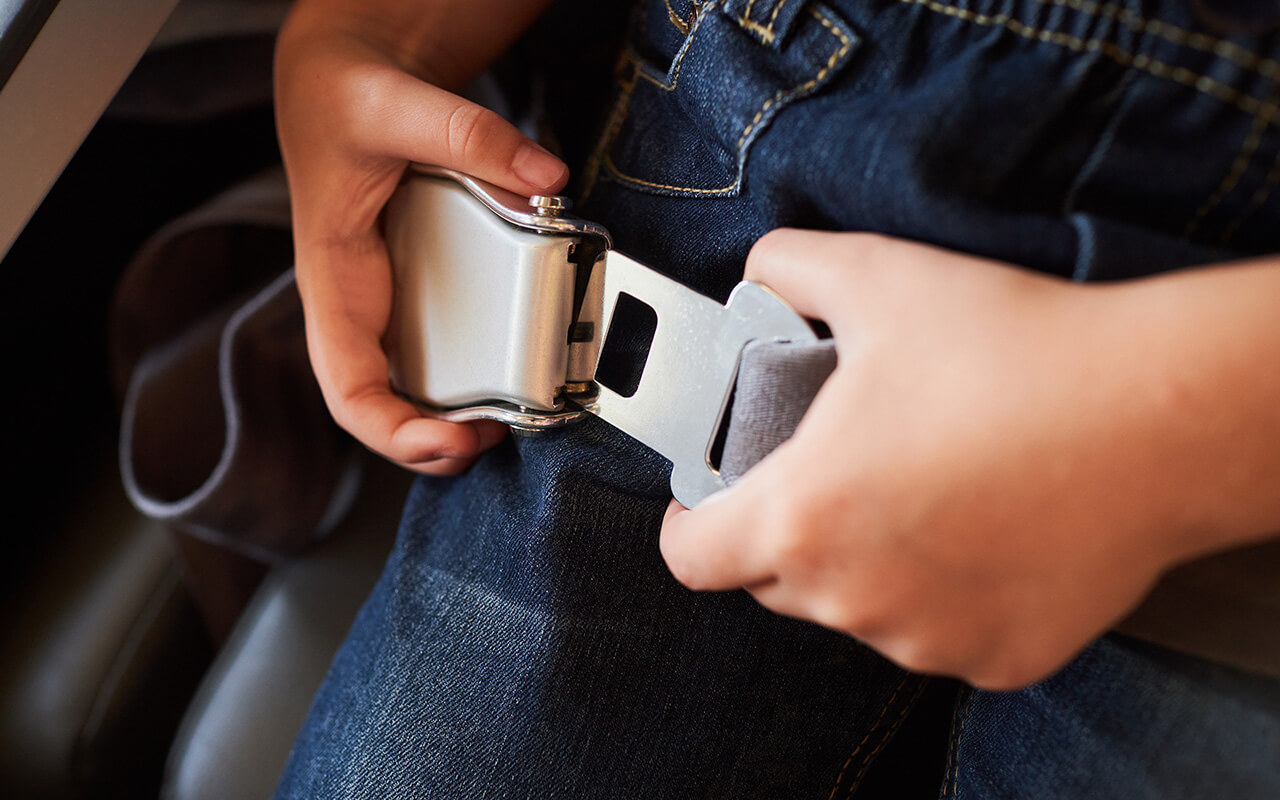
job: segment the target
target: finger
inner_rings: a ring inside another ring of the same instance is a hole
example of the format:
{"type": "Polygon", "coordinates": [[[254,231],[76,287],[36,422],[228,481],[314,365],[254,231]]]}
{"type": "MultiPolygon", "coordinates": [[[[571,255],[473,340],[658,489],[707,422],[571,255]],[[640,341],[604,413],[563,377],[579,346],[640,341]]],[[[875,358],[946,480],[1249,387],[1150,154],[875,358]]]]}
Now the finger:
{"type": "Polygon", "coordinates": [[[850,318],[850,303],[859,296],[848,284],[855,279],[855,271],[883,257],[881,243],[885,238],[871,235],[792,229],[773,230],[759,239],[749,252],[744,278],[764,284],[777,293],[802,315],[826,321],[839,338],[841,322],[850,318]]]}
{"type": "Polygon", "coordinates": [[[673,500],[665,514],[660,539],[660,549],[665,562],[675,578],[686,587],[698,591],[730,590],[771,580],[774,574],[764,555],[763,536],[770,528],[760,507],[758,492],[750,475],[734,486],[704,500],[692,511],[673,500]]]}
{"type": "Polygon", "coordinates": [[[483,452],[493,447],[508,435],[511,430],[504,424],[489,420],[480,420],[457,424],[475,429],[477,445],[474,453],[456,457],[438,457],[419,462],[410,462],[396,461],[398,465],[405,469],[427,475],[444,477],[457,475],[471,467],[483,452]]]}
{"type": "Polygon", "coordinates": [[[510,429],[504,424],[489,420],[480,420],[460,424],[473,428],[477,435],[477,446],[474,454],[461,457],[451,457],[439,458],[420,463],[400,464],[406,468],[424,474],[438,476],[451,476],[459,474],[469,468],[478,458],[480,454],[496,445],[510,434],[510,429]]]}
{"type": "Polygon", "coordinates": [[[480,440],[475,429],[466,424],[448,422],[425,416],[415,407],[396,396],[384,384],[360,394],[345,396],[334,410],[335,419],[354,436],[376,452],[391,460],[407,464],[423,464],[442,459],[472,459],[481,452],[480,440]]]}
{"type": "Polygon", "coordinates": [[[401,463],[400,466],[420,474],[438,477],[452,477],[465,471],[479,458],[474,456],[467,458],[442,458],[420,463],[401,463]]]}
{"type": "Polygon", "coordinates": [[[308,315],[307,338],[313,369],[327,404],[337,423],[369,448],[391,460],[405,464],[419,464],[441,458],[470,457],[481,451],[482,442],[478,431],[471,426],[447,422],[425,416],[415,407],[393,393],[389,384],[387,360],[377,333],[355,323],[346,315],[318,310],[308,315]]]}
{"type": "Polygon", "coordinates": [[[507,425],[491,420],[480,420],[472,423],[477,432],[479,443],[478,450],[482,452],[495,446],[507,437],[510,433],[510,429],[507,425]]]}
{"type": "Polygon", "coordinates": [[[356,103],[362,110],[357,121],[357,145],[396,158],[452,168],[525,195],[555,193],[567,183],[568,169],[563,162],[530,139],[495,112],[398,71],[389,69],[380,76],[385,89],[356,103]]]}
{"type": "Polygon", "coordinates": [[[780,579],[775,578],[755,584],[743,587],[759,604],[775,613],[787,616],[800,618],[804,616],[807,607],[796,595],[787,584],[780,579]]]}

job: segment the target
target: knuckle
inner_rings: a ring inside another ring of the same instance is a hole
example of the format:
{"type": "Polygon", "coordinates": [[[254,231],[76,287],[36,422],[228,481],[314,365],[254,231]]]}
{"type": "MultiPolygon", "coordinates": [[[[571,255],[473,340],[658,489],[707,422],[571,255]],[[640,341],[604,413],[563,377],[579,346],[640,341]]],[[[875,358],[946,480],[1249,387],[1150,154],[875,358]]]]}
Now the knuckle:
{"type": "Polygon", "coordinates": [[[892,619],[892,615],[876,595],[860,591],[854,596],[847,596],[836,610],[836,627],[860,639],[875,635],[886,628],[892,619]]]}
{"type": "Polygon", "coordinates": [[[780,250],[788,249],[792,238],[798,234],[797,230],[785,227],[772,229],[759,238],[751,250],[763,256],[769,256],[780,250]]]}
{"type": "Polygon", "coordinates": [[[1040,676],[1038,673],[1006,665],[997,665],[993,666],[985,666],[977,670],[969,670],[969,674],[961,674],[967,681],[977,688],[989,691],[1013,691],[1024,687],[1040,676]]]}
{"type": "Polygon", "coordinates": [[[777,228],[766,233],[754,242],[748,253],[746,264],[746,274],[753,276],[759,276],[767,272],[770,266],[784,259],[792,250],[792,242],[798,231],[787,228],[777,228]]]}
{"type": "Polygon", "coordinates": [[[892,278],[896,270],[886,270],[881,268],[886,264],[894,263],[890,250],[893,242],[891,238],[879,233],[853,232],[841,235],[842,254],[840,275],[845,280],[859,287],[859,291],[871,293],[878,298],[884,290],[886,280],[892,278]]]}
{"type": "Polygon", "coordinates": [[[332,417],[337,425],[349,434],[357,438],[361,438],[358,430],[359,426],[349,408],[349,404],[343,401],[326,398],[326,404],[332,417]]]}
{"type": "Polygon", "coordinates": [[[978,668],[969,670],[970,674],[964,676],[976,687],[993,691],[1008,691],[1020,689],[1049,676],[1061,666],[1061,660],[1034,649],[1013,649],[1001,653],[999,657],[983,664],[978,668]]]}
{"type": "Polygon", "coordinates": [[[341,123],[338,129],[364,130],[369,124],[385,117],[393,103],[391,88],[392,77],[386,67],[376,64],[358,64],[344,70],[336,80],[337,103],[332,107],[340,116],[341,123]]]}
{"type": "Polygon", "coordinates": [[[839,631],[859,639],[867,639],[881,629],[884,617],[880,610],[873,601],[861,595],[851,596],[847,594],[829,598],[824,602],[817,604],[813,610],[813,621],[831,629],[839,631]]]}
{"type": "Polygon", "coordinates": [[[841,245],[849,256],[849,260],[852,265],[865,264],[873,264],[892,254],[893,249],[901,244],[901,241],[882,233],[862,231],[851,231],[838,234],[841,238],[841,245]]]}
{"type": "Polygon", "coordinates": [[[698,592],[704,588],[704,584],[700,578],[698,571],[694,569],[692,561],[683,550],[674,543],[674,538],[670,536],[661,536],[659,543],[659,549],[669,571],[676,581],[687,588],[698,592]]]}
{"type": "Polygon", "coordinates": [[[903,606],[894,602],[891,594],[887,593],[875,575],[860,574],[851,577],[845,570],[838,570],[834,575],[827,573],[815,612],[821,617],[816,621],[865,641],[877,640],[902,628],[906,622],[903,606]]]}
{"type": "Polygon", "coordinates": [[[765,521],[774,532],[772,557],[781,572],[794,575],[806,575],[815,571],[824,555],[820,541],[822,533],[828,523],[818,505],[805,492],[783,492],[772,496],[766,505],[765,521]]]}
{"type": "Polygon", "coordinates": [[[898,645],[892,657],[898,664],[911,671],[926,674],[942,674],[953,673],[956,666],[952,656],[931,639],[923,637],[914,637],[898,645]]]}
{"type": "Polygon", "coordinates": [[[889,247],[896,240],[885,234],[877,232],[856,231],[845,234],[850,245],[869,255],[873,255],[889,247]]]}
{"type": "Polygon", "coordinates": [[[776,566],[777,571],[790,577],[802,577],[809,573],[812,559],[808,539],[803,530],[793,525],[788,525],[779,529],[774,541],[774,548],[772,559],[776,566]]]}
{"type": "Polygon", "coordinates": [[[882,272],[881,267],[886,264],[896,263],[895,248],[900,246],[901,242],[881,233],[871,232],[841,232],[842,264],[845,273],[862,286],[882,272]]]}
{"type": "Polygon", "coordinates": [[[774,534],[771,539],[772,545],[771,559],[779,573],[794,576],[806,574],[812,555],[810,551],[810,541],[804,526],[798,520],[783,518],[773,525],[774,534]]]}
{"type": "Polygon", "coordinates": [[[446,144],[449,154],[456,162],[469,164],[484,157],[492,141],[497,116],[492,112],[476,105],[464,104],[454,109],[449,115],[446,126],[446,144]]]}

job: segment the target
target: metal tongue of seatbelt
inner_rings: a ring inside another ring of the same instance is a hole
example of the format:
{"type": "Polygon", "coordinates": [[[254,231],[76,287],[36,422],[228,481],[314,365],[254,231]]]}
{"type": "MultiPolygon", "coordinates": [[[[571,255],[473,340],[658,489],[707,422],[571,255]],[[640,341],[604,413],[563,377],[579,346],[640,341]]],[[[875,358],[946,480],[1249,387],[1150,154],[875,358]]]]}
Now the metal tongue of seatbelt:
{"type": "Polygon", "coordinates": [[[824,349],[809,324],[774,293],[760,284],[742,281],[723,305],[612,249],[606,229],[566,214],[562,198],[527,198],[443,168],[416,166],[387,205],[386,236],[396,282],[387,342],[392,384],[405,396],[447,420],[495,419],[527,431],[573,423],[589,412],[625,432],[672,461],[672,495],[689,508],[725,485],[726,477],[710,458],[746,346],[782,342],[824,349]],[[596,375],[618,332],[619,308],[651,308],[652,333],[635,382],[610,387],[596,375]]]}
{"type": "Polygon", "coordinates": [[[724,306],[617,252],[609,252],[604,271],[605,331],[609,330],[620,297],[631,296],[653,308],[658,319],[642,375],[633,394],[626,397],[601,383],[597,401],[588,409],[672,461],[672,495],[688,507],[724,486],[721,474],[710,462],[711,449],[735,380],[741,354],[747,343],[758,340],[817,341],[811,326],[776,295],[761,284],[744,282],[737,285],[724,306]]]}

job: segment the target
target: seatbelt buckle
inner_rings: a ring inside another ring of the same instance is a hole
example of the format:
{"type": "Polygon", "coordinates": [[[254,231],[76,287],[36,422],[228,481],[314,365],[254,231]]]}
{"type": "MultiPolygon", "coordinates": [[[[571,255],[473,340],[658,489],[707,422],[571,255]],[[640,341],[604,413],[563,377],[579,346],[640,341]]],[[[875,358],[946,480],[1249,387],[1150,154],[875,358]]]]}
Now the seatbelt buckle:
{"type": "Polygon", "coordinates": [[[414,165],[386,207],[386,237],[394,278],[393,308],[386,341],[392,385],[400,393],[438,417],[452,421],[493,419],[523,430],[540,430],[573,423],[593,413],[671,460],[674,498],[690,507],[725,484],[710,455],[732,391],[743,347],[753,340],[817,341],[811,326],[774,293],[758,283],[741,282],[723,305],[612,249],[611,237],[601,225],[569,215],[560,198],[527,198],[446,168],[414,165]],[[611,378],[611,353],[620,339],[638,334],[618,323],[638,308],[653,312],[632,347],[631,381],[611,378]]]}

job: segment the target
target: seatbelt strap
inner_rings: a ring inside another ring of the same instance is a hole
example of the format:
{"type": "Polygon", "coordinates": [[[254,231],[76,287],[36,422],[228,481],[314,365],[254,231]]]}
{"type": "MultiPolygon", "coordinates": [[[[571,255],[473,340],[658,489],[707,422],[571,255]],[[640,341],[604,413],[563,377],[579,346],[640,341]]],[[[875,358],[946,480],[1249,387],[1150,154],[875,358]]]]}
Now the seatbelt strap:
{"type": "Polygon", "coordinates": [[[836,348],[833,340],[826,339],[815,343],[797,343],[766,341],[752,342],[744,349],[739,369],[736,389],[719,468],[726,485],[734,482],[792,435],[820,389],[836,366],[836,348]]]}

